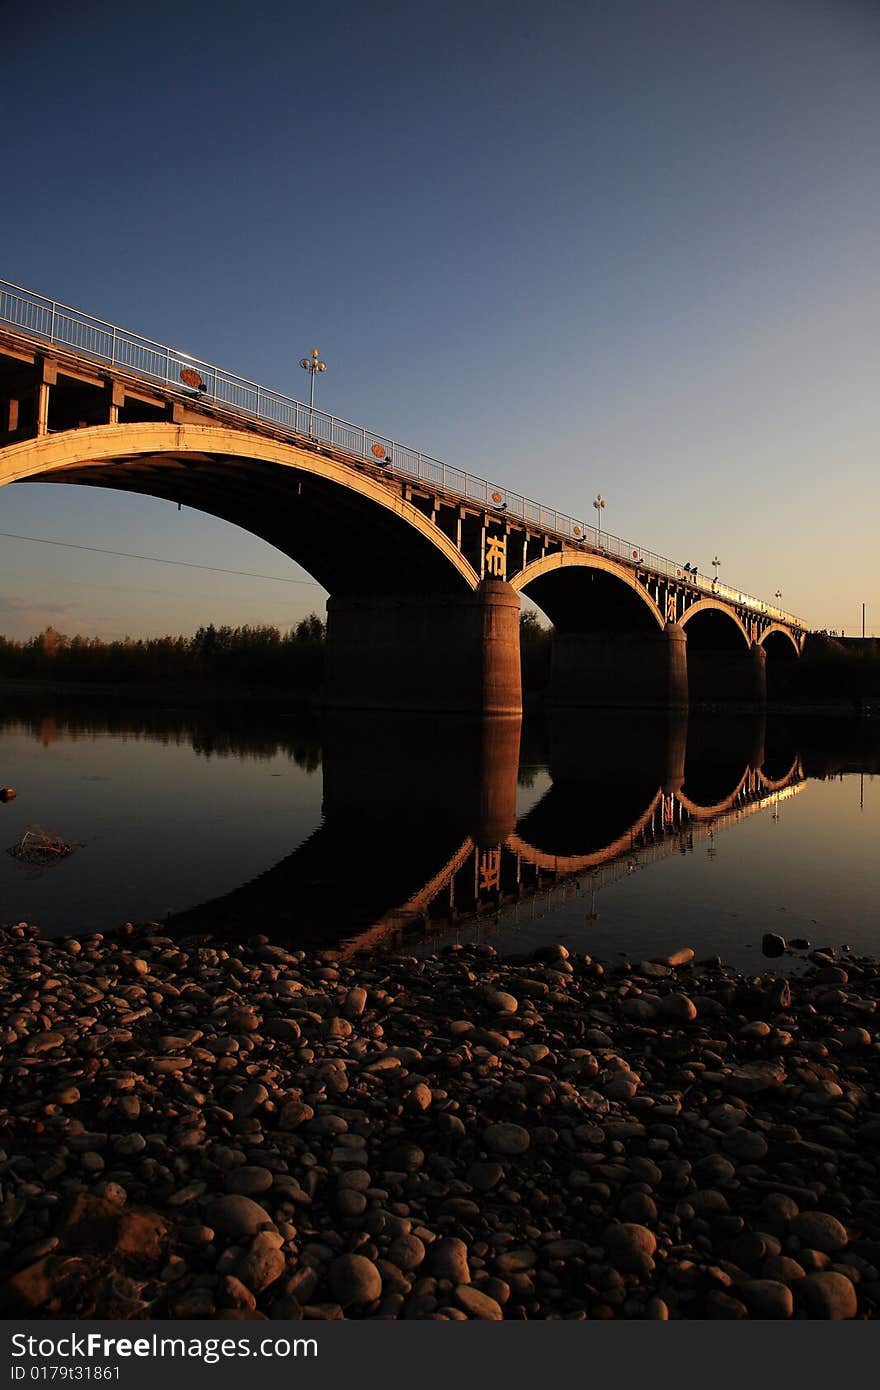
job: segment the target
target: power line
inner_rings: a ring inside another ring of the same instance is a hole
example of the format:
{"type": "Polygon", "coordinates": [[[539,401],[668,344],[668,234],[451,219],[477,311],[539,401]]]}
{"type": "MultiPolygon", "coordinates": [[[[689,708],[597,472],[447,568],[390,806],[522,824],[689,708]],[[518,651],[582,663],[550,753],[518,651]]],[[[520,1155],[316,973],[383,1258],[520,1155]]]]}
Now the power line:
{"type": "Polygon", "coordinates": [[[250,577],[284,583],[322,588],[316,581],[268,575],[169,559],[107,549],[91,546],[17,534],[0,532],[0,537],[42,544],[123,558],[128,558],[174,566],[244,577],[250,577]]]}

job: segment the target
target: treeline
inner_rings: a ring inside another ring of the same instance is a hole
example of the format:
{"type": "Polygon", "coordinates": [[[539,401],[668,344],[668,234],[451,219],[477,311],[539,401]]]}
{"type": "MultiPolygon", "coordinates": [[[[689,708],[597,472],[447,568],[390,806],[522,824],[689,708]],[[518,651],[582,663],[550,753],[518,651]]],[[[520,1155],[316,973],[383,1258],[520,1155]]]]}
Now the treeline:
{"type": "Polygon", "coordinates": [[[773,693],[788,694],[803,702],[828,703],[847,702],[857,706],[860,702],[880,699],[880,639],[840,639],[825,633],[813,633],[808,636],[802,657],[798,660],[779,665],[775,677],[773,693]]]}
{"type": "Polygon", "coordinates": [[[285,632],[273,626],[203,626],[191,638],[180,636],[108,641],[78,635],[70,637],[51,627],[24,643],[0,637],[0,677],[114,683],[197,680],[225,684],[276,684],[285,688],[312,689],[319,685],[323,672],[326,629],[322,619],[313,614],[285,632]]]}
{"type": "MultiPolygon", "coordinates": [[[[323,676],[327,625],[314,613],[285,632],[273,626],[204,626],[189,638],[182,636],[110,641],[61,633],[51,627],[22,643],[0,636],[0,677],[54,681],[114,683],[209,681],[214,684],[243,686],[256,684],[306,691],[317,690],[323,676]]],[[[550,631],[542,627],[535,614],[526,611],[521,618],[521,656],[524,687],[528,690],[543,690],[549,677],[550,631]]]]}

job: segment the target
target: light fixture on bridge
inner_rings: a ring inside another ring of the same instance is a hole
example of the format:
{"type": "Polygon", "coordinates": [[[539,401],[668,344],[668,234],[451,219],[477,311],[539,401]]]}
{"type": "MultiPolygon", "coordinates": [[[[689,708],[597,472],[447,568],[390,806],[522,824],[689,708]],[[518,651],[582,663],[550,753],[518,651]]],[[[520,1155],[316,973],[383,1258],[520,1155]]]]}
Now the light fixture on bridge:
{"type": "Polygon", "coordinates": [[[597,498],[593,501],[593,505],[597,512],[597,545],[601,546],[601,515],[602,511],[606,506],[606,501],[602,497],[600,493],[597,493],[597,498]]]}
{"type": "Polygon", "coordinates": [[[315,377],[317,373],[325,371],[327,364],[319,359],[319,353],[317,348],[313,348],[310,357],[301,359],[300,366],[305,370],[309,372],[310,380],[310,395],[309,408],[311,413],[314,407],[314,389],[315,377]]]}
{"type": "Polygon", "coordinates": [[[782,597],[782,591],[778,589],[776,590],[774,595],[777,599],[781,599],[782,597]]]}
{"type": "Polygon", "coordinates": [[[716,555],[711,562],[715,570],[715,575],[713,581],[713,586],[717,586],[718,574],[718,570],[720,566],[720,560],[716,555]]]}

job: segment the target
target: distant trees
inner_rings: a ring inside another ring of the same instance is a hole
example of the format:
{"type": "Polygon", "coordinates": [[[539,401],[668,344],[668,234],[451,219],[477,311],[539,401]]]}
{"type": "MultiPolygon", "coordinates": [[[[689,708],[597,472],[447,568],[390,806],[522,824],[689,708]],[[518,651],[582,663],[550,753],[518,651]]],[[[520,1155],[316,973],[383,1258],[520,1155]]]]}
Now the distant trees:
{"type": "Polygon", "coordinates": [[[326,629],[322,619],[314,613],[284,633],[274,626],[201,626],[191,639],[181,636],[109,641],[77,635],[70,637],[51,627],[23,643],[0,637],[0,676],[115,683],[204,679],[219,683],[240,684],[260,683],[305,689],[315,688],[322,678],[326,629]]]}

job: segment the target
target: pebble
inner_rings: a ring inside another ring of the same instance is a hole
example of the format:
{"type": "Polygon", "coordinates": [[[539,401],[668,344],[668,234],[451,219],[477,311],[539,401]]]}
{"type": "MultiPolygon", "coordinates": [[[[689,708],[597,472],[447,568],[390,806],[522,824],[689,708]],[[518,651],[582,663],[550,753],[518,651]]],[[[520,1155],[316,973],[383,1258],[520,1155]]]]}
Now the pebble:
{"type": "Polygon", "coordinates": [[[841,1273],[823,1271],[816,1273],[811,1273],[797,1283],[796,1288],[798,1300],[811,1318],[827,1320],[843,1320],[855,1318],[858,1307],[858,1300],[856,1290],[852,1282],[841,1273]]]}
{"type": "Polygon", "coordinates": [[[831,1253],[847,1245],[848,1235],[845,1226],[831,1214],[821,1211],[801,1212],[791,1220],[789,1229],[801,1242],[803,1246],[826,1253],[831,1253]]]}
{"type": "Polygon", "coordinates": [[[382,1280],[380,1272],[372,1261],[362,1255],[354,1254],[345,1254],[334,1260],[330,1267],[329,1276],[330,1288],[342,1308],[347,1308],[354,1304],[363,1304],[370,1303],[381,1296],[382,1288],[382,1280]]]}
{"type": "Polygon", "coordinates": [[[225,1234],[237,1237],[254,1235],[263,1227],[272,1224],[269,1214],[263,1207],[245,1195],[232,1194],[218,1197],[212,1201],[207,1211],[208,1224],[225,1234]]]}
{"type": "Polygon", "coordinates": [[[471,1277],[468,1261],[468,1248],[464,1241],[456,1237],[448,1237],[439,1240],[431,1247],[429,1261],[431,1272],[436,1278],[448,1280],[457,1285],[470,1283],[471,1277]]]}
{"type": "Polygon", "coordinates": [[[483,945],[429,956],[310,954],[268,942],[168,936],[155,926],[68,943],[39,937],[26,927],[0,928],[5,1136],[0,1162],[0,1301],[43,1316],[38,1269],[65,1270],[65,1315],[98,1316],[111,1279],[120,1317],[489,1319],[875,1318],[880,1312],[880,1051],[874,1041],[880,965],[851,955],[845,969],[824,951],[801,976],[742,975],[684,952],[630,966],[546,948],[535,958],[502,959],[483,945]]]}
{"type": "Polygon", "coordinates": [[[531,1140],[530,1134],[526,1128],[518,1124],[506,1122],[501,1122],[490,1125],[485,1129],[483,1137],[487,1146],[494,1152],[507,1156],[512,1156],[524,1154],[530,1146],[531,1140]]]}

